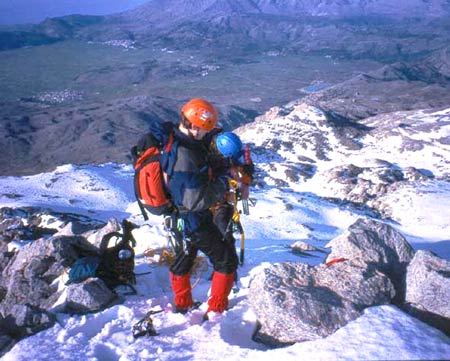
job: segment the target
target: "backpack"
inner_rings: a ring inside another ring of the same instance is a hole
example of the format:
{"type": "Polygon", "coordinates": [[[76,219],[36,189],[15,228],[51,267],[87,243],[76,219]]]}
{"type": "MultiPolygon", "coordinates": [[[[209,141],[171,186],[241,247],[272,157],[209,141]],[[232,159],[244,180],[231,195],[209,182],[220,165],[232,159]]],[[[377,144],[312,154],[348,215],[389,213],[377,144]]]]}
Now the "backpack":
{"type": "Polygon", "coordinates": [[[122,225],[123,233],[117,232],[110,232],[103,236],[100,246],[100,250],[98,254],[88,256],[77,259],[71,267],[69,273],[69,279],[67,285],[81,282],[91,277],[97,277],[103,280],[110,289],[113,289],[120,285],[125,285],[132,289],[133,293],[137,293],[131,285],[136,283],[134,271],[134,258],[135,254],[134,249],[136,242],[132,234],[132,230],[138,227],[127,220],[123,220],[122,225]],[[108,247],[110,242],[115,237],[116,242],[113,247],[108,247]]]}
{"type": "Polygon", "coordinates": [[[97,277],[97,270],[100,263],[100,257],[97,255],[92,255],[77,259],[71,267],[69,273],[69,279],[67,285],[81,282],[91,277],[97,277]]]}
{"type": "Polygon", "coordinates": [[[113,289],[120,285],[127,285],[136,284],[136,278],[134,272],[134,268],[135,264],[134,260],[135,254],[133,247],[136,247],[136,242],[132,234],[132,230],[138,227],[136,225],[124,219],[122,225],[123,233],[117,232],[111,232],[103,236],[100,246],[100,262],[96,273],[98,277],[102,279],[109,288],[113,289]],[[113,246],[109,248],[109,244],[112,239],[116,240],[113,246]]]}
{"type": "Polygon", "coordinates": [[[167,143],[163,146],[161,141],[157,140],[153,133],[149,132],[142,137],[135,146],[131,148],[131,152],[133,159],[133,164],[135,172],[134,177],[134,187],[135,195],[144,219],[148,220],[146,210],[155,215],[169,214],[174,208],[171,201],[169,192],[166,187],[166,175],[161,164],[161,158],[164,154],[169,153],[172,148],[174,141],[174,137],[172,131],[168,136],[167,143]]]}

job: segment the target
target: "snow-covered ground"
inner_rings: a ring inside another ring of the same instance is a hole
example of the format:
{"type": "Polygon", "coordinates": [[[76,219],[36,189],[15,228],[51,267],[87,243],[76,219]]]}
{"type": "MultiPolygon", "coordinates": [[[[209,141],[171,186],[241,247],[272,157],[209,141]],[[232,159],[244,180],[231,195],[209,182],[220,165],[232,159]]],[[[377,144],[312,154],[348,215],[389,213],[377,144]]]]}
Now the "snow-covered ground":
{"type": "MultiPolygon", "coordinates": [[[[239,268],[239,288],[232,293],[230,303],[231,308],[218,318],[201,323],[202,309],[185,316],[171,313],[172,299],[167,266],[157,263],[157,256],[149,257],[145,251],[159,249],[167,244],[161,218],[153,216],[144,224],[135,200],[132,185],[133,170],[129,165],[109,164],[95,166],[62,166],[52,172],[28,177],[0,177],[0,206],[37,206],[64,212],[75,213],[106,221],[113,216],[120,220],[126,218],[142,226],[133,233],[138,243],[136,250],[137,295],[125,297],[124,302],[98,313],[81,316],[58,315],[59,322],[53,327],[20,341],[1,360],[223,360],[419,360],[450,359],[450,339],[441,332],[413,318],[391,305],[367,308],[363,315],[328,337],[277,349],[270,349],[251,340],[257,321],[247,302],[248,285],[253,275],[269,263],[295,261],[316,264],[323,261],[327,252],[311,252],[308,257],[292,253],[289,246],[297,241],[304,241],[322,249],[329,241],[340,234],[359,217],[366,217],[361,211],[331,203],[320,197],[323,190],[316,178],[281,188],[269,185],[261,189],[253,189],[251,195],[256,201],[256,206],[250,208],[250,215],[241,217],[246,236],[244,265],[239,268]],[[151,308],[167,310],[152,317],[159,336],[134,339],[131,333],[132,325],[151,308]]],[[[426,191],[403,188],[401,194],[395,194],[396,213],[401,222],[391,224],[402,232],[416,249],[430,249],[445,259],[450,259],[449,223],[450,193],[448,182],[419,185],[426,191]]],[[[210,283],[208,279],[212,271],[210,267],[192,278],[198,282],[193,291],[195,300],[206,301],[210,283]]],[[[255,143],[266,135],[249,132],[242,135],[245,141],[255,143]]],[[[270,162],[259,155],[257,159],[263,167],[270,162]]],[[[328,165],[316,162],[319,170],[328,165]]],[[[344,161],[348,155],[335,153],[344,161]]]]}

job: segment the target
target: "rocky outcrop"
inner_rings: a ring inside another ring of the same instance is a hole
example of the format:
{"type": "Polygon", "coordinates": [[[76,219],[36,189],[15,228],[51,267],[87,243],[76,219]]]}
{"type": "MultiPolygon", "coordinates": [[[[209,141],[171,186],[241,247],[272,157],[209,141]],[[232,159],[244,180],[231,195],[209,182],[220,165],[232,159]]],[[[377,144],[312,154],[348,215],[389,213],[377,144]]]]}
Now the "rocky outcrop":
{"type": "Polygon", "coordinates": [[[60,312],[81,314],[98,311],[107,307],[119,298],[117,294],[107,287],[103,281],[97,278],[90,278],[80,283],[66,285],[67,278],[66,273],[75,260],[88,255],[98,254],[101,239],[106,233],[119,230],[121,225],[114,218],[103,228],[99,223],[86,218],[29,208],[23,209],[2,208],[0,212],[0,238],[6,246],[0,254],[0,326],[0,350],[7,348],[18,339],[38,332],[52,326],[56,320],[55,313],[60,312]]]}
{"type": "MultiPolygon", "coordinates": [[[[365,167],[361,167],[351,164],[343,165],[331,168],[327,173],[325,177],[329,184],[335,184],[338,191],[337,195],[348,201],[371,206],[371,201],[384,195],[398,182],[405,180],[405,175],[402,170],[387,162],[382,162],[373,160],[365,167]]],[[[421,172],[415,170],[416,174],[421,172]]],[[[424,174],[423,179],[427,178],[424,174]]]]}
{"type": "Polygon", "coordinates": [[[430,56],[423,60],[413,63],[399,62],[384,66],[379,69],[366,73],[358,75],[341,83],[307,96],[305,100],[308,104],[318,107],[333,116],[351,120],[358,120],[368,118],[380,114],[400,111],[447,107],[450,97],[450,78],[448,74],[449,62],[447,51],[437,49],[430,56]]]}
{"type": "Polygon", "coordinates": [[[23,325],[21,320],[27,320],[27,333],[34,333],[42,327],[49,327],[54,318],[45,310],[49,310],[58,299],[61,293],[54,282],[58,279],[75,260],[84,255],[95,253],[96,249],[82,237],[78,236],[71,237],[61,236],[55,236],[47,239],[42,238],[22,247],[14,256],[3,270],[2,275],[1,286],[6,292],[0,303],[0,312],[5,318],[10,319],[19,329],[23,325]],[[36,318],[36,314],[42,315],[36,318]]]}
{"type": "Polygon", "coordinates": [[[414,257],[408,266],[406,276],[406,290],[405,307],[408,312],[420,319],[450,334],[450,309],[449,305],[450,295],[450,261],[445,260],[438,257],[431,252],[419,250],[414,257]]]}
{"type": "Polygon", "coordinates": [[[328,267],[324,265],[313,267],[300,263],[287,263],[277,264],[263,270],[251,281],[249,293],[249,303],[257,316],[260,326],[254,337],[255,340],[273,346],[279,346],[324,337],[333,333],[338,329],[359,316],[365,307],[388,303],[395,294],[394,288],[388,277],[373,269],[369,270],[345,262],[328,267]]]}
{"type": "Polygon", "coordinates": [[[395,302],[400,303],[404,302],[405,288],[405,281],[406,267],[412,259],[414,255],[413,249],[403,236],[393,228],[386,223],[364,219],[359,219],[349,227],[347,232],[329,242],[326,246],[331,249],[331,253],[327,256],[327,262],[337,259],[344,258],[361,267],[373,267],[388,276],[394,285],[396,292],[395,302]]]}
{"type": "MultiPolygon", "coordinates": [[[[411,311],[412,306],[448,317],[448,291],[449,267],[448,262],[420,252],[414,257],[413,249],[401,234],[385,223],[359,218],[344,234],[330,241],[326,246],[332,248],[325,263],[314,267],[300,263],[283,263],[270,266],[257,273],[250,283],[249,302],[257,317],[260,327],[255,334],[255,340],[274,346],[315,339],[329,335],[360,315],[365,308],[379,304],[394,303],[399,306],[404,306],[406,292],[406,301],[411,311]]],[[[433,325],[433,319],[424,317],[423,320],[433,325]]]]}

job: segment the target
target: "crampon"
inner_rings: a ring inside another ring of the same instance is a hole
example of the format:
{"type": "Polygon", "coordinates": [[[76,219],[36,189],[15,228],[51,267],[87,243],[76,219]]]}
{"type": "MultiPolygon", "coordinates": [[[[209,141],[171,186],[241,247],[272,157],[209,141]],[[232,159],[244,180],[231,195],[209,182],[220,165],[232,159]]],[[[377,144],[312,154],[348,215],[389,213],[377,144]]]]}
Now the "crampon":
{"type": "Polygon", "coordinates": [[[149,336],[157,336],[158,334],[153,324],[153,319],[152,321],[151,315],[159,313],[165,311],[163,310],[157,310],[155,311],[150,311],[140,320],[135,324],[133,325],[132,332],[134,338],[138,338],[146,335],[149,336]]]}

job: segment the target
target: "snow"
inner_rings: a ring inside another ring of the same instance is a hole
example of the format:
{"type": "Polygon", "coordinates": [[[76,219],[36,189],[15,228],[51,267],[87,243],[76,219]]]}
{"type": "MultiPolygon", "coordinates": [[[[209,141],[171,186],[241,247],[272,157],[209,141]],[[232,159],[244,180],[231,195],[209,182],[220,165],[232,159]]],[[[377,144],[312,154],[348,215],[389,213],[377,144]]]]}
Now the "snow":
{"type": "MultiPolygon", "coordinates": [[[[245,262],[238,270],[239,286],[230,296],[230,309],[208,321],[202,322],[205,305],[187,315],[172,314],[172,296],[167,265],[160,264],[158,255],[149,257],[149,250],[157,251],[167,246],[161,218],[154,216],[144,223],[134,197],[132,186],[133,169],[129,166],[110,163],[96,166],[62,166],[52,172],[26,177],[0,177],[0,205],[13,207],[28,206],[44,207],[57,211],[74,213],[105,221],[112,217],[119,219],[126,218],[142,226],[133,232],[138,244],[136,250],[137,295],[125,295],[123,302],[96,314],[78,315],[57,314],[58,322],[51,328],[20,341],[1,360],[31,360],[238,360],[425,360],[450,359],[450,339],[441,332],[408,315],[390,304],[366,309],[361,316],[327,337],[272,350],[251,340],[258,320],[247,302],[248,286],[253,276],[272,263],[287,261],[304,262],[314,265],[323,261],[328,251],[322,247],[331,240],[341,234],[359,217],[367,217],[362,212],[332,203],[320,197],[324,185],[315,178],[282,188],[269,185],[262,189],[252,189],[252,196],[256,201],[256,206],[250,208],[250,215],[241,217],[245,233],[245,262]],[[131,327],[152,308],[166,311],[153,316],[154,326],[160,335],[153,337],[132,338],[131,327]],[[290,246],[298,241],[306,242],[320,249],[302,256],[291,251],[290,246]]],[[[390,195],[398,223],[391,223],[405,235],[415,249],[430,249],[442,257],[450,259],[448,210],[450,190],[447,182],[418,184],[416,188],[404,188],[390,195]]],[[[210,284],[209,277],[212,271],[210,265],[208,270],[193,275],[193,282],[197,283],[193,291],[194,299],[206,302],[210,284]]],[[[262,144],[267,134],[254,133],[244,135],[244,140],[262,144]]],[[[381,152],[374,144],[372,157],[392,161],[396,155],[381,152]]],[[[319,125],[321,117],[317,112],[307,109],[311,118],[319,125]]],[[[350,155],[336,153],[333,162],[341,159],[342,165],[350,155]]],[[[358,160],[370,158],[368,153],[351,155],[358,160]]],[[[318,169],[330,168],[330,163],[317,162],[318,169]]],[[[262,155],[258,155],[257,161],[271,163],[262,155]]],[[[59,288],[65,279],[59,279],[59,288]]]]}

